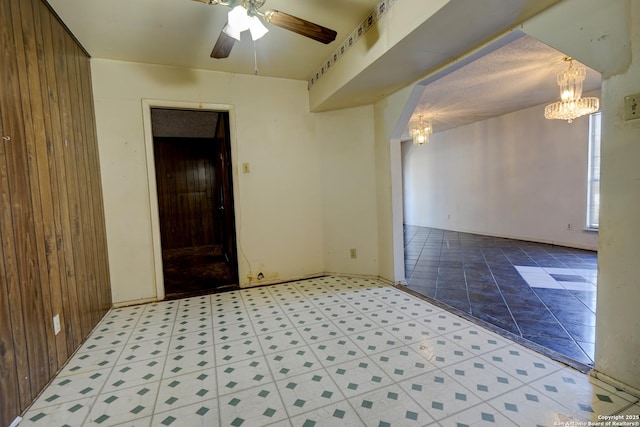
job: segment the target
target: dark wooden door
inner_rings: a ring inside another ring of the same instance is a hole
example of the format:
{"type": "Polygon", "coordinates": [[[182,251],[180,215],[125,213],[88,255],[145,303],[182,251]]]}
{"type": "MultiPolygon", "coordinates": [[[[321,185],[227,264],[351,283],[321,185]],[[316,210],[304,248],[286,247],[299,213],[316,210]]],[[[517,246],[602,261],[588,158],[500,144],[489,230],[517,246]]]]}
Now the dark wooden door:
{"type": "Polygon", "coordinates": [[[197,137],[190,136],[190,127],[176,121],[177,130],[162,131],[158,133],[173,136],[156,136],[154,131],[154,150],[165,289],[165,294],[170,298],[237,287],[238,281],[230,160],[230,149],[227,113],[208,112],[210,116],[202,116],[199,120],[209,121],[210,130],[203,133],[199,131],[197,137]]]}

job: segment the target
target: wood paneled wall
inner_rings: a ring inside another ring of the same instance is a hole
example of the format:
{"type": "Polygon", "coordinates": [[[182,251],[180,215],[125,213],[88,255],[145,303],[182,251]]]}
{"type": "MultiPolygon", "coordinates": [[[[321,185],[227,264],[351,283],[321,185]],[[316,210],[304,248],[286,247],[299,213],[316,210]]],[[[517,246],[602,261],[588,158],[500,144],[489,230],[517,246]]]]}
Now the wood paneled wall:
{"type": "Polygon", "coordinates": [[[174,138],[154,137],[154,150],[162,248],[171,249],[205,246],[224,243],[217,230],[217,221],[223,221],[222,217],[218,218],[218,207],[222,205],[221,196],[216,179],[217,146],[219,142],[212,138],[174,138]]]}
{"type": "Polygon", "coordinates": [[[26,408],[78,347],[111,306],[103,207],[88,56],[42,0],[0,0],[0,138],[0,216],[0,425],[7,425],[26,408]],[[62,331],[54,335],[53,316],[60,315],[62,331]]]}

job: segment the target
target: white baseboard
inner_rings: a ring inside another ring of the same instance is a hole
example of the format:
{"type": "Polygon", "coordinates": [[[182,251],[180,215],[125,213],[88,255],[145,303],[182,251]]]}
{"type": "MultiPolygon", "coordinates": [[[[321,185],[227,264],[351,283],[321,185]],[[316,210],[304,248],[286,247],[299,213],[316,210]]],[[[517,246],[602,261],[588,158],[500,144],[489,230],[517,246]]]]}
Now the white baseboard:
{"type": "Polygon", "coordinates": [[[609,376],[595,369],[594,369],[589,372],[589,375],[602,381],[602,382],[606,383],[640,399],[640,390],[620,381],[609,376]]]}

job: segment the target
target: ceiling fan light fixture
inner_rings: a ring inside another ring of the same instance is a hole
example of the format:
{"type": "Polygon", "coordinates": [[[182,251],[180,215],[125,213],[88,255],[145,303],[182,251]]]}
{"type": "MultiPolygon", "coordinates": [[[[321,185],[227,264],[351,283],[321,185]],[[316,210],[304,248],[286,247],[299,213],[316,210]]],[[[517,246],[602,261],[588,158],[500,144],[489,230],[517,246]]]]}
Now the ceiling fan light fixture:
{"type": "Polygon", "coordinates": [[[242,5],[238,5],[233,8],[228,14],[228,25],[234,33],[240,33],[250,28],[250,18],[248,15],[247,10],[242,5]]]}
{"type": "Polygon", "coordinates": [[[274,25],[320,42],[327,44],[335,40],[337,32],[304,19],[275,10],[268,10],[264,12],[260,10],[268,0],[196,0],[211,5],[222,5],[230,8],[227,15],[227,22],[218,37],[210,56],[216,59],[228,58],[236,40],[240,42],[242,33],[248,29],[254,42],[264,36],[269,30],[264,23],[270,23],[274,25]]]}
{"type": "Polygon", "coordinates": [[[252,40],[257,40],[264,36],[269,30],[261,21],[259,17],[254,15],[254,16],[249,17],[249,30],[251,34],[252,40]]]}
{"type": "Polygon", "coordinates": [[[546,119],[555,119],[566,120],[570,123],[576,118],[597,112],[599,108],[599,99],[595,97],[581,97],[583,88],[583,82],[586,76],[586,68],[582,66],[573,66],[573,62],[571,56],[564,59],[569,62],[569,68],[557,75],[557,83],[560,88],[560,94],[561,100],[546,106],[544,114],[546,119]]]}
{"type": "Polygon", "coordinates": [[[238,41],[242,40],[241,39],[241,32],[236,30],[228,24],[226,24],[222,31],[229,36],[233,38],[238,41]]]}

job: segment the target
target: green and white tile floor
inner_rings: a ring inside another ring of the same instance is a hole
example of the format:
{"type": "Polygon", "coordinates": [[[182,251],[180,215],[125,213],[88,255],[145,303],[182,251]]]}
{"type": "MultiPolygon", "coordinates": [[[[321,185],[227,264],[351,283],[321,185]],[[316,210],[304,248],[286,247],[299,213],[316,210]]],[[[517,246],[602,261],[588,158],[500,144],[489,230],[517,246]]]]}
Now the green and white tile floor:
{"type": "Polygon", "coordinates": [[[640,414],[639,399],[520,346],[393,287],[372,280],[336,277],[328,277],[272,286],[111,310],[85,343],[24,416],[20,426],[303,426],[369,426],[540,426],[579,425],[578,421],[595,421],[599,415],[640,414]]]}

